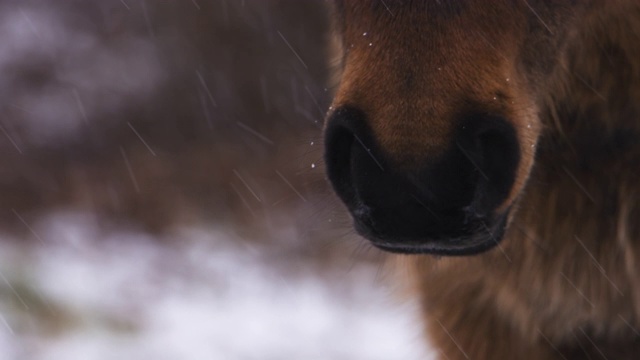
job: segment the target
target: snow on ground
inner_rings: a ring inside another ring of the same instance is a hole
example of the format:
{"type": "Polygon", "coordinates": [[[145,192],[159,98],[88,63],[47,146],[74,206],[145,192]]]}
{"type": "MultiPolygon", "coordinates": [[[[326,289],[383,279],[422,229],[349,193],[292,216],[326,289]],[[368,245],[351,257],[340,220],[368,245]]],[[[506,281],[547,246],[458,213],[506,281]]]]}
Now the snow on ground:
{"type": "Polygon", "coordinates": [[[425,359],[415,305],[398,303],[387,286],[377,278],[375,265],[354,263],[350,270],[329,271],[322,275],[298,265],[293,272],[267,259],[260,244],[248,246],[229,231],[204,227],[179,230],[160,239],[132,230],[108,231],[89,215],[73,213],[56,213],[32,226],[34,236],[40,240],[27,246],[6,235],[0,245],[0,351],[3,359],[63,360],[74,359],[106,360],[123,359],[249,360],[290,359],[425,359]]]}

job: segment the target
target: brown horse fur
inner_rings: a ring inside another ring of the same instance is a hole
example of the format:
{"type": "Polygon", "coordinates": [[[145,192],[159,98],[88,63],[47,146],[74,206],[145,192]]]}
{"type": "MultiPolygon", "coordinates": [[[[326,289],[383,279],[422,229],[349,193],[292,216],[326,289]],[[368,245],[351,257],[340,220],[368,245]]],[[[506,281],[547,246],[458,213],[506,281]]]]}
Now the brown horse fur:
{"type": "Polygon", "coordinates": [[[452,120],[461,110],[501,114],[516,131],[521,157],[509,194],[497,210],[511,209],[502,242],[488,251],[465,257],[437,257],[430,255],[414,255],[402,258],[409,266],[421,299],[429,339],[444,359],[639,359],[640,354],[640,0],[444,0],[337,0],[333,3],[336,38],[341,47],[339,63],[340,81],[331,109],[352,106],[362,111],[377,143],[397,168],[410,170],[426,158],[437,157],[452,142],[452,120]]]}

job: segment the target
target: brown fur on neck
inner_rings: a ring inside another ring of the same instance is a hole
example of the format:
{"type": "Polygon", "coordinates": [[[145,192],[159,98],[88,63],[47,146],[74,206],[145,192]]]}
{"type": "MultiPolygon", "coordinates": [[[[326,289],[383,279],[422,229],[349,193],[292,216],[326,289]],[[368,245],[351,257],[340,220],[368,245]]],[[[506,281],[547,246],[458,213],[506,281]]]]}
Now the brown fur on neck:
{"type": "Polygon", "coordinates": [[[547,83],[541,84],[543,97],[537,100],[544,128],[538,144],[534,168],[502,244],[488,253],[471,258],[435,258],[426,256],[410,258],[431,330],[437,344],[450,349],[450,353],[482,353],[484,344],[476,331],[496,331],[495,336],[525,338],[504,349],[514,355],[528,350],[532,358],[549,356],[580,357],[586,352],[597,358],[607,351],[617,358],[632,358],[638,349],[640,322],[640,154],[640,4],[618,5],[606,3],[594,15],[582,20],[583,26],[574,30],[567,42],[562,59],[547,83]],[[456,341],[438,329],[441,325],[459,330],[456,341]]]}

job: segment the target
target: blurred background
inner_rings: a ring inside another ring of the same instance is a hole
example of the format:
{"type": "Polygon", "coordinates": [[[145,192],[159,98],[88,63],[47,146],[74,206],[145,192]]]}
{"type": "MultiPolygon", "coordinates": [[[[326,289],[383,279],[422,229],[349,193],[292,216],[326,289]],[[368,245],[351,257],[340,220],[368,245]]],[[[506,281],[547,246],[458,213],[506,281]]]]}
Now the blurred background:
{"type": "Polygon", "coordinates": [[[347,215],[328,187],[323,176],[321,128],[331,94],[327,48],[327,11],[322,0],[191,0],[169,1],[135,0],[0,0],[0,359],[425,359],[419,316],[410,297],[402,297],[403,288],[382,255],[354,235],[347,215]]]}

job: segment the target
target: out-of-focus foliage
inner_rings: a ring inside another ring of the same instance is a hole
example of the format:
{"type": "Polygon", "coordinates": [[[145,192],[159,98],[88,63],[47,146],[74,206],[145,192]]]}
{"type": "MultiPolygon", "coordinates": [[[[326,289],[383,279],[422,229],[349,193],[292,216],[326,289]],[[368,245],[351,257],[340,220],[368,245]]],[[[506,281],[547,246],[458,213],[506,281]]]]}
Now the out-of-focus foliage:
{"type": "Polygon", "coordinates": [[[268,224],[282,209],[314,219],[314,210],[304,205],[325,188],[318,162],[322,154],[318,140],[327,103],[326,18],[322,1],[265,1],[261,0],[171,1],[126,0],[118,1],[79,0],[0,2],[0,164],[0,217],[7,226],[24,230],[24,223],[50,208],[81,208],[155,231],[182,221],[240,222],[251,226],[268,224]]]}

